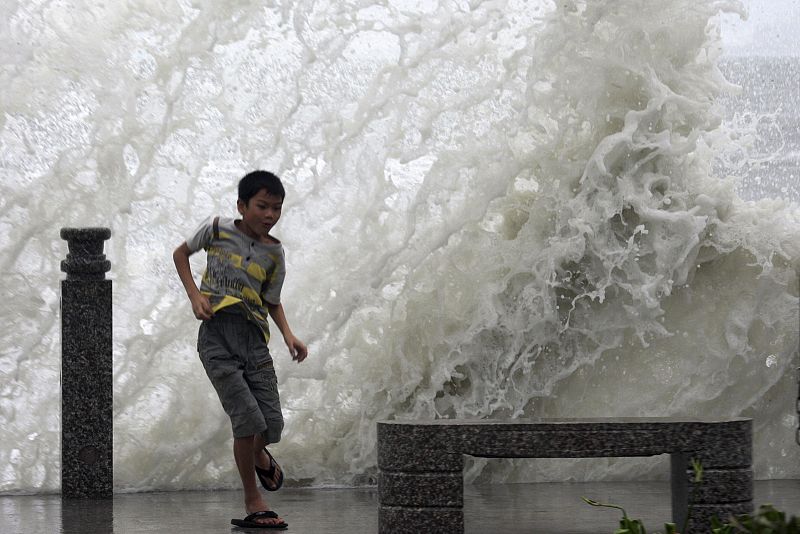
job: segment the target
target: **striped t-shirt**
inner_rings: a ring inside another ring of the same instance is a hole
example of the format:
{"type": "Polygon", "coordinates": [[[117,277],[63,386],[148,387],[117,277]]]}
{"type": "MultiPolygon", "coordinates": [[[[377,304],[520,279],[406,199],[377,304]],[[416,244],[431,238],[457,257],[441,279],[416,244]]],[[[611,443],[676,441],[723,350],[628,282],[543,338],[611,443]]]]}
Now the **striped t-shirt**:
{"type": "Polygon", "coordinates": [[[217,225],[217,236],[214,230],[214,217],[209,217],[185,240],[189,249],[192,253],[204,248],[207,253],[207,267],[202,279],[200,291],[208,297],[214,312],[232,306],[231,311],[242,312],[257,324],[268,342],[270,336],[269,332],[267,303],[275,305],[280,304],[280,294],[285,276],[285,263],[283,247],[280,243],[266,244],[247,236],[236,227],[232,218],[219,217],[217,225]]]}

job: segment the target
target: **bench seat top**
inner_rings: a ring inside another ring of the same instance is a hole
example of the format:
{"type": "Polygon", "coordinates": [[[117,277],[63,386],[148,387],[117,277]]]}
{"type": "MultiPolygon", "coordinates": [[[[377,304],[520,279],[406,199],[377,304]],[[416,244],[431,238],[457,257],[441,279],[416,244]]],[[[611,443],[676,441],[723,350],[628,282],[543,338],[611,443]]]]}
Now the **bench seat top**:
{"type": "Polygon", "coordinates": [[[507,419],[438,419],[434,420],[404,419],[378,421],[380,425],[448,426],[503,426],[516,427],[547,425],[598,425],[615,424],[634,425],[638,424],[645,425],[657,424],[661,425],[693,423],[708,424],[717,424],[752,421],[750,418],[738,417],[718,417],[710,418],[669,416],[671,417],[604,417],[582,418],[529,418],[507,419]]]}

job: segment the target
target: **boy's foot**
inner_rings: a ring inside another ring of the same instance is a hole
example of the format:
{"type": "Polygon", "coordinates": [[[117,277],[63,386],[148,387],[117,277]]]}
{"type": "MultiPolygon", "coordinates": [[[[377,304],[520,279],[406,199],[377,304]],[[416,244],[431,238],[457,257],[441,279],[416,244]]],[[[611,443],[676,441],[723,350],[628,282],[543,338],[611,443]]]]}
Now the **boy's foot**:
{"type": "MultiPolygon", "coordinates": [[[[286,524],[274,511],[269,510],[269,506],[259,493],[251,501],[245,500],[245,509],[248,516],[243,520],[234,520],[239,522],[244,521],[252,524],[257,528],[285,528],[286,524]]],[[[240,524],[236,526],[244,526],[240,524]]]]}
{"type": "Polygon", "coordinates": [[[281,520],[275,512],[270,510],[252,512],[243,519],[232,519],[231,524],[241,527],[248,528],[281,529],[286,529],[289,525],[282,520],[281,520]]]}
{"type": "Polygon", "coordinates": [[[283,485],[284,479],[284,475],[282,470],[274,458],[266,448],[256,454],[255,461],[255,470],[258,478],[262,486],[268,491],[277,491],[283,485]]]}

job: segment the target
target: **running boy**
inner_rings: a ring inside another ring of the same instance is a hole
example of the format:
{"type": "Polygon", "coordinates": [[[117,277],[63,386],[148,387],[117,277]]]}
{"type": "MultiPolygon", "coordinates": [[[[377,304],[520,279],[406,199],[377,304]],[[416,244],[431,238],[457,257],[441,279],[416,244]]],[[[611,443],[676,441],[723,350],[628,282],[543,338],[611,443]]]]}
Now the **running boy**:
{"type": "Polygon", "coordinates": [[[301,363],[307,356],[307,348],[291,331],[279,298],[285,275],[284,253],[281,243],[269,233],[280,218],[285,191],[279,177],[265,171],[254,171],[245,176],[239,181],[237,207],[241,219],[211,217],[200,225],[187,240],[175,249],[173,257],[177,271],[191,303],[194,314],[201,322],[197,346],[201,361],[231,422],[234,438],[234,458],[243,485],[247,517],[243,520],[231,520],[237,526],[284,529],[288,525],[270,509],[256,486],[256,476],[267,491],[278,490],[283,482],[283,472],[265,446],[280,441],[283,424],[275,372],[267,344],[270,336],[267,314],[271,317],[281,333],[293,359],[301,363]],[[199,290],[193,279],[188,257],[201,249],[207,251],[207,265],[199,290]]]}

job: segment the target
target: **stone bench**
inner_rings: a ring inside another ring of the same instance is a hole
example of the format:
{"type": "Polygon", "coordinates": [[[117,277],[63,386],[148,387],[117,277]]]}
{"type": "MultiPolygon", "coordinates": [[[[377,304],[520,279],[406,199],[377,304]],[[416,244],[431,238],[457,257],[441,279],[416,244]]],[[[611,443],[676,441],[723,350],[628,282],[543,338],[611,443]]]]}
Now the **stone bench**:
{"type": "Polygon", "coordinates": [[[377,426],[379,482],[379,532],[384,533],[462,533],[464,528],[463,501],[463,477],[464,455],[487,458],[569,458],[671,455],[672,521],[682,528],[691,498],[692,516],[689,532],[702,532],[713,514],[725,519],[730,514],[751,513],[753,509],[752,440],[752,420],[744,418],[707,419],[677,418],[594,418],[590,419],[564,419],[381,421],[377,426]],[[704,469],[703,482],[692,489],[691,459],[699,459],[704,469]]]}

